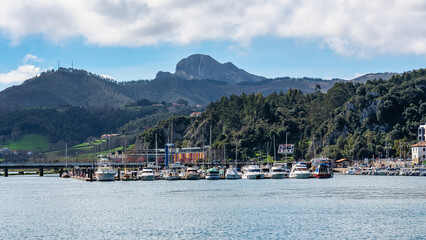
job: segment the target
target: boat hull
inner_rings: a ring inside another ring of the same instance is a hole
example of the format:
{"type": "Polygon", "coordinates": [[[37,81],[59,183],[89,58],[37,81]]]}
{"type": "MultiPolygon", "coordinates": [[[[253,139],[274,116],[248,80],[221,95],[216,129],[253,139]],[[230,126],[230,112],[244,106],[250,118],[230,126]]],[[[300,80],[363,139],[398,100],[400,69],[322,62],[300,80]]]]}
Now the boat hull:
{"type": "Polygon", "coordinates": [[[333,178],[333,174],[326,173],[322,173],[316,174],[314,172],[313,177],[316,178],[333,178]]]}
{"type": "Polygon", "coordinates": [[[153,181],[155,179],[155,175],[143,175],[139,178],[143,181],[153,181]]]}
{"type": "Polygon", "coordinates": [[[185,177],[186,180],[199,180],[199,175],[197,174],[187,174],[185,177]]]}
{"type": "Polygon", "coordinates": [[[206,175],[205,178],[207,180],[219,180],[220,178],[220,176],[218,175],[206,175]]]}
{"type": "Polygon", "coordinates": [[[263,179],[264,177],[264,175],[262,174],[243,174],[242,177],[242,179],[263,179]]]}
{"type": "Polygon", "coordinates": [[[285,178],[285,174],[283,173],[272,173],[271,175],[271,179],[284,179],[285,178]]]}
{"type": "Polygon", "coordinates": [[[97,171],[96,176],[97,181],[114,181],[115,179],[115,173],[108,173],[102,172],[98,172],[97,171]]]}
{"type": "Polygon", "coordinates": [[[230,174],[228,175],[226,175],[226,179],[239,179],[240,177],[240,176],[236,174],[236,175],[231,174],[233,175],[230,174]]]}
{"type": "Polygon", "coordinates": [[[308,172],[304,173],[306,172],[301,173],[303,172],[292,172],[289,177],[291,178],[300,179],[306,179],[310,178],[311,173],[308,172]]]}
{"type": "Polygon", "coordinates": [[[179,176],[175,175],[173,176],[168,176],[164,177],[164,179],[169,181],[180,180],[179,176]]]}

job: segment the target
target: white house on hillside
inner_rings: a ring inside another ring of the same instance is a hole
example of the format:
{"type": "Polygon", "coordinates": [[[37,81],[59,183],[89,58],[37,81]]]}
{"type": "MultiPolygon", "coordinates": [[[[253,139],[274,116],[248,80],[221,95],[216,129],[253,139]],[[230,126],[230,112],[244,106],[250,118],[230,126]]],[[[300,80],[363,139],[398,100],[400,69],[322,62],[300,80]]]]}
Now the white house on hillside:
{"type": "Polygon", "coordinates": [[[411,146],[412,148],[412,161],[417,164],[422,164],[425,160],[426,162],[426,141],[421,141],[423,142],[420,142],[411,146]]]}

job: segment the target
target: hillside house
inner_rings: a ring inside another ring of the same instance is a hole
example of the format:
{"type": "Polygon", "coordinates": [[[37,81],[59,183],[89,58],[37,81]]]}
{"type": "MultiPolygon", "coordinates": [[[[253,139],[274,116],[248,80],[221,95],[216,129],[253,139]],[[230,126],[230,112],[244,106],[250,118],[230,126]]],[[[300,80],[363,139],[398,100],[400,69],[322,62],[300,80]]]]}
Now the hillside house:
{"type": "Polygon", "coordinates": [[[412,159],[413,163],[420,164],[421,164],[426,161],[426,141],[421,141],[423,142],[420,142],[411,146],[412,148],[412,159]]]}

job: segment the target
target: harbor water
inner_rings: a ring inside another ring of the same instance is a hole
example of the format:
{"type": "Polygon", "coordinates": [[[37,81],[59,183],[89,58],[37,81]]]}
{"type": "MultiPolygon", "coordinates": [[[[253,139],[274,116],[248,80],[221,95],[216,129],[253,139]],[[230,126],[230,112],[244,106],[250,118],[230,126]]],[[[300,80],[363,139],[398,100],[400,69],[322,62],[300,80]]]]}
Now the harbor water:
{"type": "Polygon", "coordinates": [[[336,175],[331,179],[302,179],[262,180],[174,181],[86,182],[47,175],[43,177],[33,176],[18,176],[0,177],[0,239],[315,239],[426,239],[426,177],[366,176],[354,176],[336,175]]]}

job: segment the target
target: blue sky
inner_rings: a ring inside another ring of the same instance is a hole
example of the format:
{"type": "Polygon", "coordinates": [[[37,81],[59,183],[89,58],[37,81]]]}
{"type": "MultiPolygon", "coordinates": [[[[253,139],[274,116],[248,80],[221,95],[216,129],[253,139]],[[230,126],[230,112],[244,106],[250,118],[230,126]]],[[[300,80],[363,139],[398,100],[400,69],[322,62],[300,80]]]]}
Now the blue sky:
{"type": "Polygon", "coordinates": [[[422,25],[426,20],[426,4],[421,1],[368,1],[362,0],[354,1],[326,0],[322,1],[306,0],[299,1],[289,0],[244,1],[232,0],[198,1],[177,0],[153,1],[133,0],[87,1],[79,0],[71,1],[47,0],[38,5],[33,2],[17,0],[0,2],[0,90],[17,84],[48,69],[56,68],[59,60],[62,67],[71,67],[72,61],[75,68],[87,70],[97,74],[109,76],[119,81],[143,79],[153,79],[158,71],[174,71],[176,63],[181,59],[195,53],[208,54],[220,62],[230,62],[251,73],[267,77],[313,77],[350,79],[365,73],[378,72],[402,72],[426,67],[426,28],[422,25]]]}

